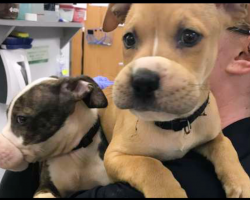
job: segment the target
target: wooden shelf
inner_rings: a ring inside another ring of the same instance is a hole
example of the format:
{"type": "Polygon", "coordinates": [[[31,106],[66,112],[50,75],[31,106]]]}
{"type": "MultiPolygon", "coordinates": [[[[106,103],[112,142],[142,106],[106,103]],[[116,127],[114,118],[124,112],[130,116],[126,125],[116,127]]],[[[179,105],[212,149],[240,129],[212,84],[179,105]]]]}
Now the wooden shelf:
{"type": "Polygon", "coordinates": [[[17,30],[29,32],[32,38],[44,38],[59,37],[61,41],[60,47],[63,48],[71,39],[82,27],[83,25],[80,23],[74,23],[52,22],[32,22],[28,21],[12,20],[0,20],[0,44],[4,43],[3,42],[9,35],[13,30],[17,30]]]}

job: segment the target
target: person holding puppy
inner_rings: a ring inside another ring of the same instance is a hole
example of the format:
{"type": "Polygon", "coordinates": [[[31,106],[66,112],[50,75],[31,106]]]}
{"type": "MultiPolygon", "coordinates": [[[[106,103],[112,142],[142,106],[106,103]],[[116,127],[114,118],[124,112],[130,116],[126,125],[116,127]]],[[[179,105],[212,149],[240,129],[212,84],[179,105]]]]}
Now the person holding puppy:
{"type": "MultiPolygon", "coordinates": [[[[250,139],[250,101],[249,97],[250,91],[250,54],[249,50],[250,42],[250,26],[246,23],[237,27],[233,27],[226,31],[222,36],[218,58],[216,66],[211,77],[211,88],[216,98],[218,104],[222,122],[223,132],[232,142],[238,153],[241,163],[248,174],[250,175],[250,149],[249,145],[250,139]]],[[[186,190],[188,197],[225,197],[225,193],[216,175],[212,164],[195,152],[191,152],[182,159],[164,163],[173,173],[182,186],[186,190]]],[[[33,197],[38,183],[38,165],[31,165],[29,169],[24,172],[18,173],[7,172],[4,177],[0,186],[0,198],[13,197],[33,197]]],[[[105,198],[112,197],[143,197],[143,195],[126,184],[121,183],[117,183],[103,187],[98,187],[92,190],[80,192],[73,196],[78,198],[93,197],[105,198]]],[[[250,17],[245,22],[250,22],[250,17]]]]}

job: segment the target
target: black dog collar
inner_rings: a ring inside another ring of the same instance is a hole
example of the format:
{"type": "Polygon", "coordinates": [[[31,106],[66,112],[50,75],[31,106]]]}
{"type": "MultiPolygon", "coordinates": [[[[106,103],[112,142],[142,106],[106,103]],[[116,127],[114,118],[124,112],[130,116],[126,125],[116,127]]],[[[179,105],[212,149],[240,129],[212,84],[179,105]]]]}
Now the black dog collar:
{"type": "Polygon", "coordinates": [[[86,148],[93,142],[93,138],[95,137],[99,130],[101,126],[100,119],[98,118],[97,122],[95,124],[89,131],[82,139],[78,146],[72,150],[74,151],[78,150],[82,148],[86,148]]]}
{"type": "Polygon", "coordinates": [[[190,133],[192,128],[191,125],[197,118],[203,115],[204,116],[205,116],[204,112],[206,108],[209,103],[209,96],[208,98],[204,104],[192,115],[187,118],[172,120],[174,121],[164,122],[155,122],[155,125],[165,130],[172,130],[176,132],[180,131],[184,129],[185,133],[188,134],[190,133]]]}

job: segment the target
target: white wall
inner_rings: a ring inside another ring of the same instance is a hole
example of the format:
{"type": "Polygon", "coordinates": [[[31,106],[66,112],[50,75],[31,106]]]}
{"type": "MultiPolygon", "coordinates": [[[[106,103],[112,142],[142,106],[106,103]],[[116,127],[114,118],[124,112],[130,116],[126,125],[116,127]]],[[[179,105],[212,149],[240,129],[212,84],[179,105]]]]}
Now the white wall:
{"type": "Polygon", "coordinates": [[[46,40],[41,39],[39,40],[35,40],[33,46],[49,46],[49,63],[45,63],[39,64],[30,65],[32,80],[34,80],[38,79],[42,77],[47,77],[52,75],[56,75],[56,59],[60,52],[58,48],[58,47],[60,43],[59,39],[44,39],[46,40]]]}
{"type": "MultiPolygon", "coordinates": [[[[59,50],[60,44],[60,40],[57,38],[52,38],[50,39],[42,39],[34,40],[33,45],[34,46],[44,46],[48,45],[49,47],[49,62],[47,63],[31,65],[30,66],[32,78],[33,81],[40,78],[45,77],[51,76],[52,75],[56,75],[56,65],[57,67],[56,61],[57,57],[60,53],[60,48],[59,50]]],[[[0,133],[1,133],[7,121],[6,116],[6,110],[7,106],[2,104],[0,104],[0,133]]],[[[69,43],[62,51],[66,58],[70,59],[69,47],[69,43]]],[[[4,170],[0,169],[0,183],[4,172],[4,170]]],[[[69,62],[67,65],[69,69],[69,62]]]]}

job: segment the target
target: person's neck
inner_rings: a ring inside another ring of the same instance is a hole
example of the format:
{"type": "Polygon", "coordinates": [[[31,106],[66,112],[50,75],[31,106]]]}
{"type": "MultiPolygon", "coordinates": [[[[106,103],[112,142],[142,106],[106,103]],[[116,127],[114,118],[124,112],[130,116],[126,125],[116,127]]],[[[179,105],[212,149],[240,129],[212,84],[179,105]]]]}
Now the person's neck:
{"type": "Polygon", "coordinates": [[[222,126],[222,130],[228,126],[233,123],[245,118],[250,117],[250,99],[246,92],[243,92],[243,89],[239,87],[233,87],[232,85],[228,85],[223,88],[220,88],[220,90],[213,91],[213,93],[217,101],[218,106],[220,114],[222,126]]]}

